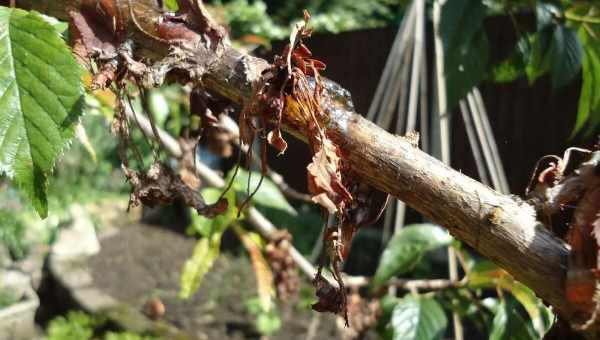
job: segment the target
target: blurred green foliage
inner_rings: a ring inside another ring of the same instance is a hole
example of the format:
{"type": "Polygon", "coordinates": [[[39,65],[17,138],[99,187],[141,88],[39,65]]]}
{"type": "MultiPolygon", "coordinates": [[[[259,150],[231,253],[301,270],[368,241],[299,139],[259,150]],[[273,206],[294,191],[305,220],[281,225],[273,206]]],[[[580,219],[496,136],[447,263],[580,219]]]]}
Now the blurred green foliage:
{"type": "Polygon", "coordinates": [[[50,321],[47,330],[47,340],[89,340],[93,339],[114,340],[159,340],[155,337],[141,335],[129,332],[120,332],[108,331],[103,333],[101,329],[105,328],[107,321],[104,317],[96,315],[92,315],[79,311],[70,311],[64,316],[59,316],[50,321]]]}
{"type": "Polygon", "coordinates": [[[215,6],[223,8],[223,15],[231,30],[233,39],[248,35],[256,35],[267,40],[282,39],[286,38],[290,32],[291,24],[302,19],[303,10],[307,9],[311,15],[311,25],[316,32],[325,32],[338,33],[343,31],[381,27],[395,24],[399,22],[406,0],[374,0],[370,1],[336,0],[331,1],[315,0],[310,1],[302,0],[287,1],[283,3],[279,1],[246,0],[214,1],[215,6]]]}
{"type": "Polygon", "coordinates": [[[0,310],[11,305],[15,303],[19,300],[17,296],[13,290],[9,288],[1,287],[0,288],[0,310]]]}

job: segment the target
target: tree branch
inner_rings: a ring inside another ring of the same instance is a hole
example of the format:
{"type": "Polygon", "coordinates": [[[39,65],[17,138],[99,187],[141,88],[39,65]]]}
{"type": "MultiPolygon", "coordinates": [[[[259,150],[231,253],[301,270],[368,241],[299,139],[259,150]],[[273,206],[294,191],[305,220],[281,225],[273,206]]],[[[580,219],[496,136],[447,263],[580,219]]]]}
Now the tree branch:
{"type": "MultiPolygon", "coordinates": [[[[451,234],[492,260],[534,291],[540,297],[553,306],[558,313],[567,320],[572,320],[576,317],[565,297],[565,281],[569,249],[563,241],[555,237],[536,220],[534,209],[529,205],[497,192],[443,164],[429,155],[415,148],[403,138],[388,133],[355,113],[347,103],[343,89],[331,82],[325,81],[324,101],[321,105],[329,119],[325,122],[327,134],[339,147],[353,170],[371,185],[400,199],[421,213],[427,218],[447,228],[451,234]]],[[[191,81],[240,104],[252,99],[253,85],[260,79],[262,71],[270,65],[264,60],[246,55],[229,46],[225,46],[219,57],[213,59],[208,67],[205,60],[187,60],[188,63],[197,62],[206,68],[191,81]]],[[[35,9],[66,20],[68,5],[78,9],[80,0],[21,0],[17,5],[35,9]]],[[[128,23],[128,35],[134,40],[138,55],[158,60],[156,45],[160,43],[142,34],[128,23]]],[[[159,37],[156,27],[160,13],[151,9],[146,0],[134,1],[137,15],[143,16],[144,30],[159,37]]],[[[282,116],[288,132],[304,140],[296,112],[289,110],[282,116]]],[[[114,1],[119,13],[128,13],[127,1],[114,1]]],[[[206,56],[208,52],[205,46],[197,46],[198,51],[190,51],[197,56],[206,56]]]]}

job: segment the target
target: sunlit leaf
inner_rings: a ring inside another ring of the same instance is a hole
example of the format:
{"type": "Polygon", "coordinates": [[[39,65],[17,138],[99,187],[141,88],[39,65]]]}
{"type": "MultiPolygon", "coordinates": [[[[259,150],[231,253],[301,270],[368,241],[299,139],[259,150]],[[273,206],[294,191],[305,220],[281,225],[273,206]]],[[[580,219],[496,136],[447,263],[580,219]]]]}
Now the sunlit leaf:
{"type": "Polygon", "coordinates": [[[51,172],[57,158],[63,151],[74,134],[74,126],[82,112],[83,95],[80,70],[69,49],[56,30],[37,13],[0,7],[0,174],[6,174],[13,179],[21,190],[32,202],[40,216],[47,217],[47,177],[51,172]]]}
{"type": "Polygon", "coordinates": [[[515,298],[524,308],[527,312],[531,320],[533,327],[538,334],[539,338],[543,336],[550,326],[547,322],[546,317],[543,313],[547,313],[546,309],[547,309],[533,291],[518,281],[515,281],[509,286],[502,287],[510,292],[515,298]]]}
{"type": "Polygon", "coordinates": [[[597,28],[593,31],[596,37],[590,35],[591,26],[582,26],[579,30],[579,36],[583,45],[582,72],[583,81],[579,100],[577,117],[573,131],[572,136],[581,131],[587,123],[590,127],[585,135],[590,135],[591,132],[600,125],[600,28],[597,28]]]}
{"type": "Polygon", "coordinates": [[[492,288],[496,286],[498,279],[505,275],[505,272],[492,262],[487,260],[477,261],[468,273],[467,277],[469,286],[473,288],[492,288]]]}
{"type": "Polygon", "coordinates": [[[390,324],[390,326],[393,330],[393,340],[426,340],[441,339],[445,332],[447,325],[447,318],[442,308],[433,298],[419,297],[408,295],[399,302],[394,308],[390,324]]]}
{"type": "Polygon", "coordinates": [[[233,225],[234,230],[242,242],[242,243],[250,255],[250,259],[255,274],[257,285],[257,291],[262,311],[267,312],[271,311],[274,305],[275,290],[272,273],[270,267],[265,258],[259,245],[255,240],[256,234],[247,231],[238,225],[233,225]]]}
{"type": "Polygon", "coordinates": [[[164,4],[168,10],[173,11],[177,11],[179,8],[177,1],[178,0],[164,0],[164,4]]]}
{"type": "Polygon", "coordinates": [[[381,259],[373,280],[373,286],[378,287],[385,283],[387,280],[396,275],[408,272],[418,263],[426,252],[442,246],[450,244],[452,238],[445,230],[438,226],[430,224],[415,224],[401,229],[389,242],[381,257],[381,259]]]}
{"type": "Polygon", "coordinates": [[[220,249],[221,233],[214,233],[209,237],[200,238],[195,247],[191,258],[186,261],[183,268],[180,280],[181,284],[179,295],[182,298],[189,298],[198,290],[206,273],[212,268],[220,253],[220,249]]]}
{"type": "MultiPolygon", "coordinates": [[[[237,210],[235,196],[235,192],[231,190],[226,193],[225,197],[228,202],[228,209],[222,214],[217,216],[213,219],[209,219],[203,216],[198,215],[195,211],[191,210],[191,217],[192,221],[188,229],[188,233],[193,234],[197,233],[203,236],[197,243],[191,258],[185,262],[180,280],[181,284],[179,295],[183,298],[188,298],[194,294],[198,289],[205,275],[214,264],[220,253],[220,245],[222,234],[237,218],[237,210]]],[[[221,194],[221,190],[214,188],[207,188],[202,191],[202,197],[209,203],[213,203],[217,201],[221,194]]]]}

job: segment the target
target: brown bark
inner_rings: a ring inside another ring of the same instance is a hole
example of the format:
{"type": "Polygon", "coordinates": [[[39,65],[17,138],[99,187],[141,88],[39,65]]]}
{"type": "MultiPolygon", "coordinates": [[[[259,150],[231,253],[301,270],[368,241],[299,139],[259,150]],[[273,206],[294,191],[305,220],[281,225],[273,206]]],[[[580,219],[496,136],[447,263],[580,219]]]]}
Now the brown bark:
{"type": "MultiPolygon", "coordinates": [[[[324,107],[327,114],[327,134],[341,149],[352,169],[371,185],[402,200],[431,220],[447,228],[450,233],[496,263],[534,291],[538,296],[551,305],[566,320],[584,322],[565,298],[565,283],[569,250],[565,243],[551,234],[536,218],[533,207],[509,196],[503,195],[478,182],[446,166],[436,159],[412,146],[404,138],[390,134],[358,115],[346,104],[343,91],[332,83],[327,82],[324,107]]],[[[210,90],[241,104],[253,97],[252,87],[260,78],[261,72],[270,65],[264,60],[246,55],[226,45],[221,55],[192,80],[210,90]]],[[[80,0],[19,0],[17,5],[27,8],[32,8],[63,19],[67,19],[66,8],[78,8],[80,0]]],[[[156,45],[163,45],[161,51],[167,51],[163,43],[141,32],[128,21],[127,15],[122,15],[128,26],[128,35],[135,41],[141,55],[156,58],[156,45]]],[[[132,0],[136,7],[136,15],[142,18],[143,28],[153,36],[159,37],[156,27],[159,13],[149,6],[150,1],[132,0]]],[[[283,121],[288,131],[298,137],[305,140],[298,127],[305,123],[298,119],[298,114],[291,109],[284,113],[283,121]]],[[[129,13],[127,0],[114,0],[119,13],[129,13]]],[[[199,46],[196,55],[202,56],[208,53],[205,47],[199,46]]],[[[199,65],[203,60],[196,60],[199,65]]]]}

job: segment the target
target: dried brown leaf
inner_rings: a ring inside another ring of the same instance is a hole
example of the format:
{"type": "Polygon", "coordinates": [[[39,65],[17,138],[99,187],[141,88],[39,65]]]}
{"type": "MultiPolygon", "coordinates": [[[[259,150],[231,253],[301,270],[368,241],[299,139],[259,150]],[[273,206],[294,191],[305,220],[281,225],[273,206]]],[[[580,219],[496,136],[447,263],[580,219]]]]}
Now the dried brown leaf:
{"type": "Polygon", "coordinates": [[[287,147],[287,143],[282,137],[280,129],[277,126],[276,128],[269,132],[267,136],[267,140],[270,145],[274,147],[279,151],[278,155],[281,155],[286,151],[287,147]]]}
{"type": "Polygon", "coordinates": [[[71,45],[75,55],[78,59],[80,63],[87,65],[91,56],[96,55],[103,59],[107,59],[113,57],[116,53],[117,48],[119,41],[115,34],[106,28],[98,19],[94,13],[88,13],[89,11],[80,12],[72,10],[68,12],[70,19],[70,33],[71,45]]]}
{"type": "Polygon", "coordinates": [[[312,200],[327,209],[330,214],[334,214],[340,212],[339,208],[342,203],[352,199],[350,194],[342,183],[340,168],[340,159],[337,148],[328,138],[322,140],[320,148],[314,155],[311,163],[307,166],[308,176],[308,186],[309,192],[313,195],[312,200]]]}
{"type": "Polygon", "coordinates": [[[335,314],[339,314],[345,311],[346,307],[345,299],[346,300],[345,294],[342,289],[332,286],[319,272],[313,281],[318,299],[316,303],[312,305],[312,309],[319,312],[330,312],[335,314]]]}
{"type": "Polygon", "coordinates": [[[199,194],[187,186],[180,177],[174,174],[170,168],[159,162],[155,162],[146,173],[140,173],[133,171],[125,166],[122,167],[132,187],[132,192],[130,196],[130,207],[139,205],[140,203],[152,207],[158,205],[163,205],[172,204],[176,198],[182,199],[186,205],[192,207],[201,215],[209,217],[213,217],[225,212],[228,206],[225,198],[212,205],[207,205],[199,194]]]}

